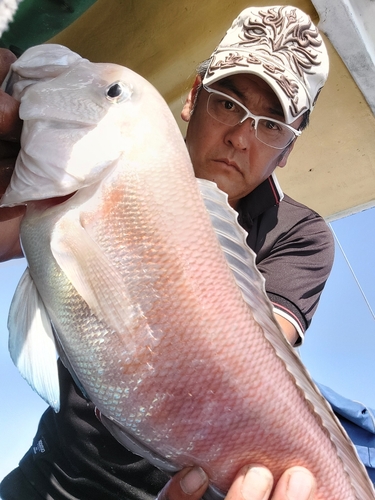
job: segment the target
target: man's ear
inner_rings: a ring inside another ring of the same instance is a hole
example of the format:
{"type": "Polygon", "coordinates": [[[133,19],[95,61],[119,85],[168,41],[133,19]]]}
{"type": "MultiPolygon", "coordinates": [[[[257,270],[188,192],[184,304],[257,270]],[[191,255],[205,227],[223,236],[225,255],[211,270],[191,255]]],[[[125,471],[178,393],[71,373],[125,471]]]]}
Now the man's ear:
{"type": "Polygon", "coordinates": [[[197,75],[194,82],[192,87],[187,97],[184,105],[181,112],[181,117],[183,121],[188,122],[190,121],[190,118],[194,110],[195,104],[197,97],[198,91],[201,84],[201,76],[197,75]]]}
{"type": "Polygon", "coordinates": [[[281,168],[285,167],[287,163],[288,158],[292,150],[293,150],[296,139],[294,139],[292,143],[283,151],[279,158],[278,165],[281,168]]]}

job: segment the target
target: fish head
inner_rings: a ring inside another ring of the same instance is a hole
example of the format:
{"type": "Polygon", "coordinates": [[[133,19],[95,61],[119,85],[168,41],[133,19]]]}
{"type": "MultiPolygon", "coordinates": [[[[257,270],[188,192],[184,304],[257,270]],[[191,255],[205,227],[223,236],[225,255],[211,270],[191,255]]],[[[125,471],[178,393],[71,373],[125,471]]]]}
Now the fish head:
{"type": "Polygon", "coordinates": [[[24,122],[21,140],[21,149],[10,185],[1,200],[1,206],[21,204],[28,201],[62,197],[100,181],[117,167],[119,159],[145,146],[139,144],[140,138],[155,131],[155,122],[151,126],[152,117],[163,108],[170,112],[165,102],[151,84],[130,69],[115,64],[90,62],[64,48],[68,53],[62,61],[61,46],[48,45],[48,59],[44,68],[39,56],[38,60],[29,57],[31,66],[37,64],[42,78],[37,79],[35,68],[31,67],[28,75],[22,59],[28,51],[17,62],[21,70],[17,80],[12,86],[13,93],[20,99],[20,117],[24,122]],[[55,51],[57,61],[54,65],[51,53],[55,51]]]}

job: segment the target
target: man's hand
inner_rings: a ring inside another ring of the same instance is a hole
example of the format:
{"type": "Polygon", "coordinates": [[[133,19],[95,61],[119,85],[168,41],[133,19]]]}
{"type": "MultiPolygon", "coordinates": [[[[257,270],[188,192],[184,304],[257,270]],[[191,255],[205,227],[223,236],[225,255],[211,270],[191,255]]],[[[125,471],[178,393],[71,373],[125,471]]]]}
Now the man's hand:
{"type": "MultiPolygon", "coordinates": [[[[0,138],[13,142],[19,142],[22,125],[22,123],[18,116],[19,103],[3,91],[0,89],[0,138]]],[[[16,60],[16,56],[9,50],[0,48],[0,83],[2,83],[6,76],[12,63],[16,60]]],[[[3,144],[1,144],[1,156],[3,157],[3,144]]]]}
{"type": "MultiPolygon", "coordinates": [[[[14,167],[15,160],[19,150],[19,141],[22,127],[22,123],[19,117],[19,103],[9,95],[0,89],[0,196],[3,194],[10,180],[14,167]]],[[[16,60],[16,56],[7,49],[0,49],[0,84],[4,80],[9,70],[11,64],[16,60]]]]}
{"type": "MultiPolygon", "coordinates": [[[[314,478],[310,472],[306,469],[301,467],[293,467],[287,470],[282,476],[273,491],[273,476],[267,468],[260,466],[251,466],[242,468],[233,483],[226,496],[226,500],[313,500],[316,489],[316,483],[314,478]]],[[[167,484],[163,489],[158,496],[158,500],[197,500],[201,499],[208,485],[208,478],[202,469],[195,467],[185,469],[176,474],[167,484]]]]}
{"type": "MultiPolygon", "coordinates": [[[[0,197],[4,192],[9,183],[14,168],[15,162],[19,149],[19,142],[22,125],[18,112],[19,108],[19,103],[0,89],[0,197]]],[[[24,205],[19,207],[5,208],[0,208],[0,261],[22,256],[22,254],[19,243],[19,226],[21,218],[25,210],[24,205]]],[[[8,72],[10,66],[16,59],[15,55],[7,49],[0,49],[0,83],[3,81],[8,72]]]]}

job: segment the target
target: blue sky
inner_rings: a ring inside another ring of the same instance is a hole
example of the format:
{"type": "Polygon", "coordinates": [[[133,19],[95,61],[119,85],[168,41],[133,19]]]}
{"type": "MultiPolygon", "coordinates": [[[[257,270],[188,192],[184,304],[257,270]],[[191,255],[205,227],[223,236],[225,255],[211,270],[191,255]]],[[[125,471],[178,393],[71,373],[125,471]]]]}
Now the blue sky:
{"type": "Polygon", "coordinates": [[[360,401],[375,409],[375,392],[374,388],[375,372],[375,322],[374,318],[375,304],[375,231],[375,208],[367,210],[333,222],[332,227],[342,247],[354,273],[354,277],[338,245],[336,244],[335,262],[331,275],[323,292],[321,301],[310,328],[306,335],[305,345],[300,349],[303,361],[315,379],[349,398],[360,401]],[[366,299],[362,295],[360,286],[366,299]],[[356,284],[357,279],[360,287],[356,284]]]}
{"type": "MultiPolygon", "coordinates": [[[[372,384],[375,379],[375,320],[340,250],[337,246],[334,267],[311,327],[307,333],[305,343],[300,350],[302,359],[315,379],[349,398],[360,401],[375,409],[375,391],[372,384]]],[[[30,446],[40,417],[46,405],[32,390],[20,376],[11,361],[7,349],[7,315],[13,293],[25,266],[24,259],[0,264],[0,277],[2,285],[0,292],[0,386],[1,421],[0,441],[2,445],[2,452],[0,456],[0,479],[16,466],[19,460],[30,446]]],[[[333,222],[332,226],[369,303],[371,308],[375,310],[375,231],[375,208],[333,222]]]]}

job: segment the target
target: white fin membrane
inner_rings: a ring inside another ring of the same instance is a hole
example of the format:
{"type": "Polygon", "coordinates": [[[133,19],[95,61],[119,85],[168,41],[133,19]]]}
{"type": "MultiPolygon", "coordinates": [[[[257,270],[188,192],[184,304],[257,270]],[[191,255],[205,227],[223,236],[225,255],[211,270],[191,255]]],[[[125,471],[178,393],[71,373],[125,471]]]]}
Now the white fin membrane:
{"type": "Polygon", "coordinates": [[[18,285],[11,304],[8,320],[9,338],[9,349],[12,360],[23,377],[38,394],[58,413],[60,406],[60,396],[57,363],[57,351],[49,317],[47,312],[28,270],[27,268],[18,285]]]}

